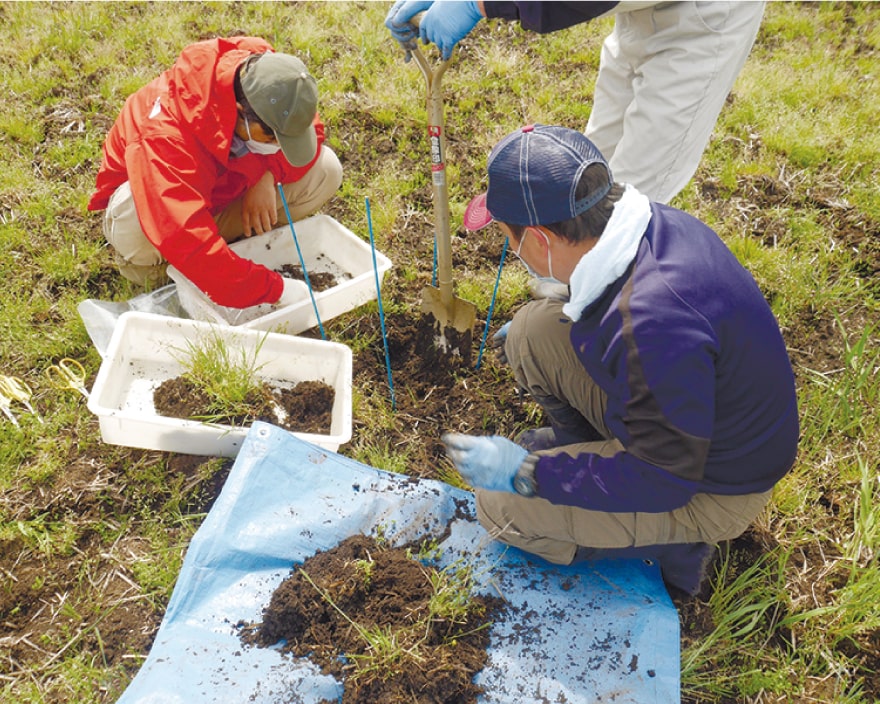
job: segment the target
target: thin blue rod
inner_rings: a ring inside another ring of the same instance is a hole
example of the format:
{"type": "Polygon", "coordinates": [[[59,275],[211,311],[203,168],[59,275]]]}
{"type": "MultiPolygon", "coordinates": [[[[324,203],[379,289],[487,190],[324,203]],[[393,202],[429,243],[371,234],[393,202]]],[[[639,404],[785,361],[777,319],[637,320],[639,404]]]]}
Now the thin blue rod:
{"type": "Polygon", "coordinates": [[[432,278],[432,286],[437,287],[437,271],[438,261],[437,246],[436,233],[433,242],[433,255],[432,278]]]}
{"type": "Polygon", "coordinates": [[[481,344],[475,369],[479,371],[482,358],[493,313],[503,267],[508,248],[509,240],[506,238],[504,243],[491,301],[483,334],[481,344]]]}
{"type": "Polygon", "coordinates": [[[396,410],[396,401],[393,383],[385,321],[377,263],[369,198],[367,196],[365,199],[369,234],[371,248],[376,289],[381,328],[384,350],[387,375],[391,399],[392,410],[396,410]]]}
{"type": "Polygon", "coordinates": [[[322,339],[327,340],[326,335],[322,325],[315,298],[313,290],[295,230],[286,197],[281,182],[277,186],[288,221],[295,245],[300,261],[304,277],[309,293],[315,315],[322,339]]]}

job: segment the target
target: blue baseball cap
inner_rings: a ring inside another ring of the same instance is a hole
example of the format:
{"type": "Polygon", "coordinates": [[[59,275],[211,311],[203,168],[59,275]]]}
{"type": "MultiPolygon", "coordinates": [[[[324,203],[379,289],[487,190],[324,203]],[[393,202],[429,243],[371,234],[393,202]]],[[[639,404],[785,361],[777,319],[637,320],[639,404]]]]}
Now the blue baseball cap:
{"type": "Polygon", "coordinates": [[[471,199],[464,216],[464,226],[470,230],[479,230],[494,221],[523,226],[537,226],[569,220],[594,206],[606,196],[614,184],[610,167],[595,145],[582,132],[564,127],[536,124],[523,127],[507,136],[493,148],[488,160],[488,191],[471,199]],[[585,168],[596,163],[603,165],[608,175],[607,182],[583,199],[575,200],[576,190],[585,168]]]}

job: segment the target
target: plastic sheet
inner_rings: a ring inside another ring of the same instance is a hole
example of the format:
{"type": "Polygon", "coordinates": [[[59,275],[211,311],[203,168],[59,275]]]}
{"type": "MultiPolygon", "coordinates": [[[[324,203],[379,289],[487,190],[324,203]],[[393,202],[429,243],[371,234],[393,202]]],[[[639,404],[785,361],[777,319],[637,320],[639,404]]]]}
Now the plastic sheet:
{"type": "Polygon", "coordinates": [[[118,302],[103,301],[98,299],[86,299],[79,303],[77,308],[89,336],[101,356],[105,357],[114,330],[119,319],[123,313],[134,311],[181,318],[190,318],[180,304],[176,284],[169,284],[153,291],[138,295],[126,301],[118,302]]]}
{"type": "Polygon", "coordinates": [[[272,594],[294,566],[320,550],[328,550],[355,533],[373,534],[379,526],[393,545],[452,529],[440,545],[445,562],[464,556],[473,564],[481,592],[503,595],[509,604],[503,616],[492,625],[487,665],[475,680],[486,688],[480,704],[583,703],[604,702],[651,704],[679,702],[679,620],[656,567],[637,561],[595,562],[561,568],[489,539],[474,517],[473,495],[439,482],[413,479],[372,468],[305,442],[274,426],[256,422],[249,432],[219,498],[192,540],[165,616],[147,660],[120,699],[120,704],[196,704],[222,701],[303,704],[342,700],[342,684],[323,674],[308,659],[291,657],[274,649],[243,646],[236,623],[258,621],[272,594]]]}

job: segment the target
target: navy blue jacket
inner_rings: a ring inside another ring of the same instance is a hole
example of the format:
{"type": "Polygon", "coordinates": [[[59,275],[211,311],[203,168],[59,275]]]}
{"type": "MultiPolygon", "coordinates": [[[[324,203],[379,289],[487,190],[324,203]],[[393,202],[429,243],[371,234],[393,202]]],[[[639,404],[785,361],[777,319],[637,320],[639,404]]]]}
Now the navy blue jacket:
{"type": "Polygon", "coordinates": [[[535,470],[540,495],[554,503],[612,512],[662,512],[682,506],[696,493],[740,494],[762,492],[772,487],[794,464],[799,431],[795,385],[790,361],[777,322],[754,279],[712,230],[682,211],[652,202],[652,216],[633,265],[583,312],[581,319],[571,325],[571,342],[586,371],[607,394],[606,424],[626,450],[608,459],[588,452],[573,457],[563,453],[541,457],[535,470]]]}
{"type": "Polygon", "coordinates": [[[616,2],[547,2],[537,1],[513,2],[485,0],[484,5],[487,18],[497,18],[519,22],[524,29],[540,33],[549,33],[591,20],[609,11],[620,3],[616,2]]]}

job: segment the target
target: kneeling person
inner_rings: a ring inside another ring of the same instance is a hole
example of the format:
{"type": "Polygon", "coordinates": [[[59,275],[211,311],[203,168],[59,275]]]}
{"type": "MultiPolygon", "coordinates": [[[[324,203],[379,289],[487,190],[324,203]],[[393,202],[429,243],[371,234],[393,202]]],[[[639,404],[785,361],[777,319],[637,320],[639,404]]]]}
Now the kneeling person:
{"type": "MultiPolygon", "coordinates": [[[[276,53],[268,42],[252,36],[202,41],[185,48],[171,68],[129,97],[105,141],[95,192],[88,205],[90,210],[104,210],[103,229],[121,273],[137,284],[149,287],[164,283],[167,263],[171,263],[218,305],[243,308],[262,303],[278,303],[285,293],[281,274],[236,255],[226,244],[241,238],[264,233],[288,218],[276,184],[282,185],[293,221],[314,213],[340,188],[343,170],[335,154],[324,143],[324,126],[317,112],[318,86],[301,60],[290,54],[276,53]]],[[[301,289],[292,280],[289,293],[299,298],[301,289]]]]}
{"type": "Polygon", "coordinates": [[[444,435],[448,456],[476,491],[478,518],[493,537],[562,565],[583,559],[648,558],[658,560],[666,583],[693,595],[699,592],[715,543],[740,536],[769,501],[773,487],[795,463],[799,429],[793,372],[778,324],[755,281],[712,229],[680,210],[652,202],[631,186],[614,182],[606,160],[582,133],[564,128],[534,124],[505,137],[493,150],[488,161],[488,191],[468,204],[464,224],[474,231],[494,221],[533,274],[557,279],[570,286],[570,300],[536,299],[519,310],[499,341],[518,383],[541,405],[551,426],[527,431],[514,442],[498,436],[444,435]]]}

